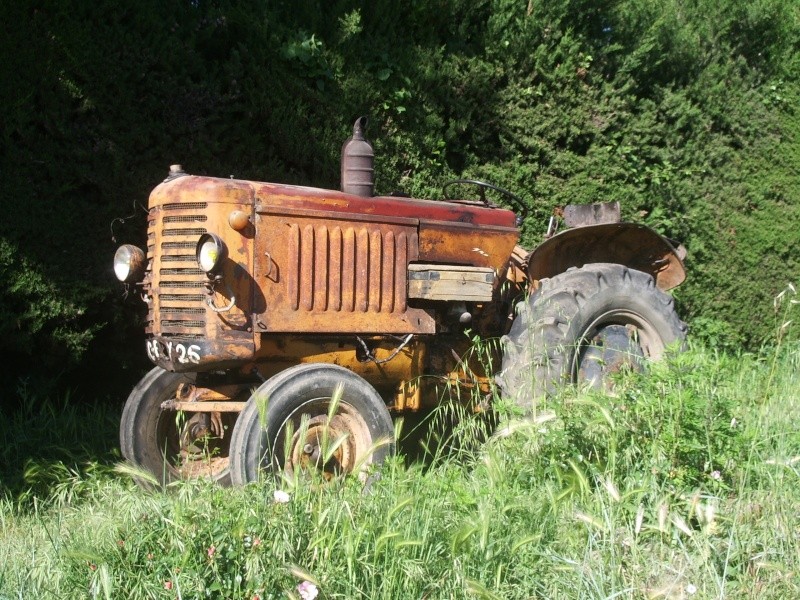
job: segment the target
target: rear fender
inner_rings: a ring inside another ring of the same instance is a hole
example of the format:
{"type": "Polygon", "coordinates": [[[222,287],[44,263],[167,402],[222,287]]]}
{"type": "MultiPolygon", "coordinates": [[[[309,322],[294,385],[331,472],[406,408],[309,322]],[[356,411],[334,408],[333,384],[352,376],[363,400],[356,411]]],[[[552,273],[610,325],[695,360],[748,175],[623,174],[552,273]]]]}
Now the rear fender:
{"type": "Polygon", "coordinates": [[[531,252],[527,262],[527,274],[531,281],[552,277],[561,273],[572,267],[579,267],[593,263],[616,263],[652,275],[660,289],[668,290],[681,284],[685,278],[685,271],[682,260],[685,256],[685,248],[660,235],[647,226],[631,223],[607,223],[564,230],[546,241],[531,252]]]}

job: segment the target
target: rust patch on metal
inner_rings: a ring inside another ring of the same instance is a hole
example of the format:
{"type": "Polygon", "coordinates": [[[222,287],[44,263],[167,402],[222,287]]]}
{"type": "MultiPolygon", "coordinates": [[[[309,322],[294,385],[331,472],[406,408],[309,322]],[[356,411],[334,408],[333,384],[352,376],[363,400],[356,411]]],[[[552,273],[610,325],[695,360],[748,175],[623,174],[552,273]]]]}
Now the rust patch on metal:
{"type": "Polygon", "coordinates": [[[459,203],[409,198],[387,197],[373,197],[365,198],[336,191],[309,187],[285,185],[272,183],[252,183],[257,202],[263,208],[275,209],[279,211],[283,209],[318,210],[329,212],[347,213],[339,218],[350,220],[356,215],[374,215],[384,218],[404,218],[417,219],[422,215],[431,220],[466,223],[478,226],[494,226],[514,228],[516,217],[515,212],[502,208],[488,208],[482,205],[474,206],[459,203]]]}
{"type": "Polygon", "coordinates": [[[519,238],[519,233],[516,228],[494,227],[489,226],[478,228],[463,224],[425,220],[420,222],[419,245],[419,262],[467,265],[492,268],[498,273],[504,273],[508,264],[509,257],[519,238]]]}

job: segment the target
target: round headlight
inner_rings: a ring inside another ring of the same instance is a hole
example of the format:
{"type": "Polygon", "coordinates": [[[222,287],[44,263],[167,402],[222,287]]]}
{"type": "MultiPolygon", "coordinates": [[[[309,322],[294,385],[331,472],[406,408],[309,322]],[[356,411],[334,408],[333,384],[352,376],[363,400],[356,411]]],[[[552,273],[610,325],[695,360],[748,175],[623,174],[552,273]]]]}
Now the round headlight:
{"type": "Polygon", "coordinates": [[[213,273],[220,268],[227,255],[227,250],[225,244],[216,234],[206,233],[201,236],[198,242],[196,250],[196,256],[199,267],[208,274],[213,273]]]}
{"type": "Polygon", "coordinates": [[[119,247],[114,256],[114,271],[117,278],[122,282],[128,283],[137,282],[141,280],[144,274],[146,262],[145,253],[139,248],[133,245],[127,244],[119,247]]]}

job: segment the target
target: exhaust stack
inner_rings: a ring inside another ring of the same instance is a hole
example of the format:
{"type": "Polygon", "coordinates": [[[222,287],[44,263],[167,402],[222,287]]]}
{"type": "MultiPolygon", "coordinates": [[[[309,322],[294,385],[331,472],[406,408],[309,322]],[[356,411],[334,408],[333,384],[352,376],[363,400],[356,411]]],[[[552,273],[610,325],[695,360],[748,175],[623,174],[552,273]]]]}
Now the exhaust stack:
{"type": "Polygon", "coordinates": [[[352,136],[348,138],[342,146],[341,159],[341,188],[343,192],[365,197],[373,197],[374,185],[374,153],[372,145],[364,136],[368,121],[367,116],[361,116],[355,122],[352,136]]]}

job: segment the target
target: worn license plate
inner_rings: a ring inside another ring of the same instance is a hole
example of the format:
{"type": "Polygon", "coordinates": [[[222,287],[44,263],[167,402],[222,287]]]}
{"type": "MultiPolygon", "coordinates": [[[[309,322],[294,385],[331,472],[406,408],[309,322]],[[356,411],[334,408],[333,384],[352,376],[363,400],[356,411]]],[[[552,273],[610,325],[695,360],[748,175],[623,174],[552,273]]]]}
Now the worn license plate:
{"type": "Polygon", "coordinates": [[[155,363],[160,360],[165,359],[173,363],[186,364],[200,364],[202,349],[200,345],[169,341],[154,338],[146,341],[146,349],[149,359],[155,363]]]}

